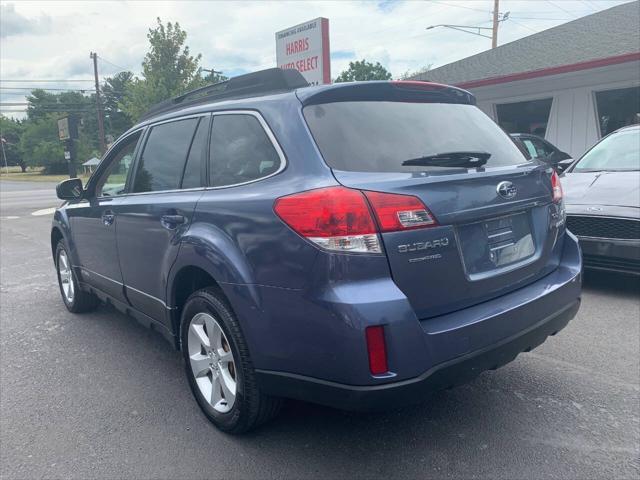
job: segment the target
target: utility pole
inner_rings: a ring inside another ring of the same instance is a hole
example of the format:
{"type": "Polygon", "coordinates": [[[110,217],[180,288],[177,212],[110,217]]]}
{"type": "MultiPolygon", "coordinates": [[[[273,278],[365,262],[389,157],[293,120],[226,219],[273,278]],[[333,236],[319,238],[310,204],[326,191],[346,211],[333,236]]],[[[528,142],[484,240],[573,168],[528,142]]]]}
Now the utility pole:
{"type": "Polygon", "coordinates": [[[104,126],[103,119],[103,115],[100,96],[99,82],[97,62],[97,53],[93,52],[90,52],[90,57],[93,61],[95,84],[96,105],[99,133],[101,153],[105,153],[106,148],[104,126]]]}
{"type": "Polygon", "coordinates": [[[497,47],[498,37],[499,15],[499,0],[494,0],[493,18],[492,37],[492,49],[497,47]]]}

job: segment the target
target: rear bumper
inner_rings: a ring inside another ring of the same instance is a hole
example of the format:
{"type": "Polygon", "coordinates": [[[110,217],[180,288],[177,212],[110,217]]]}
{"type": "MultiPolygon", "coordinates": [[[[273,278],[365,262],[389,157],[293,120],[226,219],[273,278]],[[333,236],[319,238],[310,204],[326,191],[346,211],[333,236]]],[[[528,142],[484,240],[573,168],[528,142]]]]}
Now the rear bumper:
{"type": "MultiPolygon", "coordinates": [[[[512,361],[520,352],[530,350],[561,329],[575,316],[580,304],[582,258],[577,239],[568,233],[563,244],[560,265],[550,274],[522,288],[492,300],[442,316],[419,320],[409,314],[410,306],[401,300],[385,298],[377,291],[362,292],[365,304],[359,305],[355,293],[349,290],[348,303],[339,304],[334,301],[330,304],[336,320],[348,319],[349,329],[338,328],[341,323],[325,316],[319,319],[324,327],[303,338],[303,332],[297,329],[295,343],[283,344],[278,352],[295,370],[283,368],[279,362],[255,361],[258,384],[266,394],[314,402],[345,409],[360,410],[373,409],[418,402],[430,392],[467,382],[484,370],[493,369],[512,361]],[[390,370],[388,375],[376,377],[369,374],[363,331],[366,325],[384,324],[390,370]],[[346,305],[340,311],[335,305],[346,305]],[[285,351],[289,344],[294,351],[285,351]],[[380,302],[371,304],[373,298],[380,302]]],[[[296,317],[297,324],[307,320],[305,331],[315,324],[308,302],[307,317],[296,317]]]]}
{"type": "Polygon", "coordinates": [[[578,237],[582,248],[585,268],[617,272],[629,273],[640,275],[640,240],[609,239],[588,237],[578,237]]]}
{"type": "Polygon", "coordinates": [[[576,314],[579,308],[580,300],[576,299],[560,311],[536,323],[527,329],[487,347],[481,350],[475,351],[433,367],[418,377],[399,382],[370,386],[357,386],[341,384],[298,375],[279,372],[257,371],[259,383],[265,393],[318,403],[348,410],[373,410],[399,406],[419,402],[433,392],[468,382],[485,370],[495,369],[514,360],[520,352],[529,351],[543,343],[548,336],[553,335],[565,327],[576,314]]]}

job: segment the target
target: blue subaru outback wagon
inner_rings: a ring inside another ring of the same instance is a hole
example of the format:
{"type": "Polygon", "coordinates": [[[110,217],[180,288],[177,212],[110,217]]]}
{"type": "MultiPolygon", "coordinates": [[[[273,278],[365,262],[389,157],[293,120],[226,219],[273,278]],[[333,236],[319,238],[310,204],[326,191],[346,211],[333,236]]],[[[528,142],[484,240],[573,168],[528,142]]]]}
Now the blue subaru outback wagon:
{"type": "Polygon", "coordinates": [[[77,178],[59,184],[58,196],[66,202],[55,212],[50,241],[63,301],[71,312],[85,312],[105,301],[161,333],[183,352],[189,385],[204,414],[221,430],[238,433],[250,429],[275,415],[283,398],[295,398],[347,409],[391,408],[425,398],[429,392],[466,382],[485,370],[500,367],[562,329],[580,308],[581,256],[576,238],[566,230],[561,184],[555,172],[544,163],[527,161],[505,133],[475,106],[474,96],[459,88],[424,82],[360,82],[309,87],[297,71],[273,69],[242,76],[174,98],[152,108],[139,123],[116,141],[84,188],[77,178]]]}

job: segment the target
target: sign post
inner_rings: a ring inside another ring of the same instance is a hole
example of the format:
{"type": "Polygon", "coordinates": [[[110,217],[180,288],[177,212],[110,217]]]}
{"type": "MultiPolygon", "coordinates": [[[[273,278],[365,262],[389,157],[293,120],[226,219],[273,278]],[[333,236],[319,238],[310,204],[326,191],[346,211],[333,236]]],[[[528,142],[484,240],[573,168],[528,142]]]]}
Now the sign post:
{"type": "Polygon", "coordinates": [[[69,178],[77,178],[75,166],[76,154],[75,141],[78,137],[78,120],[76,116],[66,116],[58,119],[58,129],[59,139],[64,142],[64,157],[68,165],[69,178]]]}
{"type": "Polygon", "coordinates": [[[275,33],[276,45],[276,59],[278,67],[284,69],[297,69],[311,85],[315,85],[331,83],[329,34],[329,23],[328,19],[320,17],[275,33]]]}

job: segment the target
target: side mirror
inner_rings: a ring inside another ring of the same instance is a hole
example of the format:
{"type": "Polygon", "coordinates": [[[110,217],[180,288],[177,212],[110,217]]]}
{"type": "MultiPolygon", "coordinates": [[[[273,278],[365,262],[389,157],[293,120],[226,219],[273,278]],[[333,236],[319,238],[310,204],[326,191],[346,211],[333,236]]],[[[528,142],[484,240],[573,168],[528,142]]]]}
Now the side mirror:
{"type": "Polygon", "coordinates": [[[56,187],[56,193],[58,198],[62,200],[73,200],[81,198],[83,191],[82,179],[77,178],[73,178],[60,182],[56,187]]]}
{"type": "Polygon", "coordinates": [[[571,158],[560,161],[560,162],[557,163],[555,167],[558,172],[564,172],[568,167],[572,165],[573,161],[571,158]]]}

